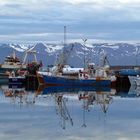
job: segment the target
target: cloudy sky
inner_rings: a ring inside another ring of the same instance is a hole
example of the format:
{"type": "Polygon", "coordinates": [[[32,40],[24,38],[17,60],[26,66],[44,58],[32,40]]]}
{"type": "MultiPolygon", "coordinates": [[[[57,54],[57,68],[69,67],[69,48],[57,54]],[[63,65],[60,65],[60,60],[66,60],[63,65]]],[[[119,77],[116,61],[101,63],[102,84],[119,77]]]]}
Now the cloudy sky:
{"type": "Polygon", "coordinates": [[[84,38],[98,40],[108,40],[123,41],[121,40],[129,41],[131,40],[136,41],[140,41],[140,0],[0,0],[0,42],[27,42],[42,41],[49,42],[54,41],[63,42],[63,27],[67,25],[67,39],[71,40],[84,38]]]}

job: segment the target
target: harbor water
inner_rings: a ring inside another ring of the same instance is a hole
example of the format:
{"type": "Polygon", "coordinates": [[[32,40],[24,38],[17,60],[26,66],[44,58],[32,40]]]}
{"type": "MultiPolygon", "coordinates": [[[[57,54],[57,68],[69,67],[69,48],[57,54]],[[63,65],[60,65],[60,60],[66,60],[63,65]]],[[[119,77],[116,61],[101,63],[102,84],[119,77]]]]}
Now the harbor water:
{"type": "Polygon", "coordinates": [[[65,140],[128,140],[138,140],[140,137],[140,95],[140,87],[132,87],[127,91],[116,91],[116,89],[106,89],[98,90],[86,88],[71,89],[64,89],[64,88],[57,90],[53,90],[47,87],[44,88],[40,87],[36,90],[29,90],[24,87],[22,88],[10,88],[6,85],[0,85],[0,90],[0,140],[65,140]]]}

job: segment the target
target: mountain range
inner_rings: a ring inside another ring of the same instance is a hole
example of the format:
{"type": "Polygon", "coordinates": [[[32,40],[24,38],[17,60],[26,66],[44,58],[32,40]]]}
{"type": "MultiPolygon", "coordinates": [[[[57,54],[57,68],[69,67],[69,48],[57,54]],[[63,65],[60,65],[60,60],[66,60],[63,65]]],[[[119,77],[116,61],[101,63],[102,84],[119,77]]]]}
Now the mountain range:
{"type": "MultiPolygon", "coordinates": [[[[109,62],[111,66],[118,65],[140,65],[140,44],[138,43],[102,43],[86,44],[84,45],[80,43],[74,42],[76,43],[71,43],[67,44],[65,54],[65,58],[68,64],[75,67],[83,67],[84,63],[84,59],[85,59],[87,63],[94,62],[95,64],[99,64],[100,59],[105,53],[107,57],[109,62]]],[[[17,56],[22,60],[23,60],[25,53],[29,48],[33,48],[34,51],[35,49],[37,53],[37,57],[38,61],[42,61],[44,66],[49,65],[55,64],[59,57],[60,59],[60,57],[61,52],[65,49],[62,48],[65,47],[61,44],[52,44],[38,43],[35,45],[13,44],[5,44],[1,43],[0,46],[0,63],[2,63],[7,55],[11,55],[13,51],[15,51],[17,56]]],[[[27,59],[29,60],[27,61],[32,61],[33,57],[30,55],[27,59]]]]}

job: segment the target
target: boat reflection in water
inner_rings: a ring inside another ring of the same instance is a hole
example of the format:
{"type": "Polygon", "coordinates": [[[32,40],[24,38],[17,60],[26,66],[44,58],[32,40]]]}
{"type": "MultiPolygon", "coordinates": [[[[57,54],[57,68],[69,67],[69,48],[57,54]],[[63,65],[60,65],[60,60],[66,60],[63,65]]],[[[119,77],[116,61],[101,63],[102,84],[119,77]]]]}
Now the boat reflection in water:
{"type": "MultiPolygon", "coordinates": [[[[91,108],[95,106],[96,105],[100,105],[103,112],[106,113],[109,105],[111,103],[112,99],[111,94],[115,95],[114,94],[116,93],[112,93],[110,88],[106,87],[100,88],[88,87],[78,87],[64,86],[60,87],[56,86],[52,86],[48,87],[39,87],[37,91],[29,91],[25,90],[25,88],[12,87],[12,88],[7,87],[3,89],[3,92],[6,98],[10,98],[13,103],[15,104],[17,103],[21,105],[34,105],[35,103],[37,104],[40,98],[40,102],[50,102],[46,99],[49,99],[51,96],[55,104],[56,114],[59,116],[60,120],[61,127],[64,129],[66,128],[66,125],[70,124],[72,127],[74,123],[71,115],[71,111],[69,111],[69,107],[67,105],[69,102],[69,100],[74,100],[74,103],[78,103],[82,104],[81,109],[82,110],[89,112],[91,108]],[[43,99],[43,100],[41,99],[42,97],[43,99]]],[[[82,126],[86,126],[84,122],[82,126]]],[[[85,115],[85,114],[86,113],[82,114],[85,115]]]]}
{"type": "Polygon", "coordinates": [[[4,89],[2,89],[5,96],[5,97],[10,98],[11,98],[11,100],[14,104],[17,103],[21,105],[23,104],[30,105],[31,105],[35,103],[36,94],[34,92],[28,91],[25,90],[25,87],[20,87],[22,86],[18,87],[19,86],[14,87],[10,88],[12,87],[9,88],[9,86],[5,86],[4,89]]]}
{"type": "Polygon", "coordinates": [[[131,87],[129,91],[127,90],[121,91],[121,89],[118,90],[105,88],[104,90],[92,87],[39,87],[38,90],[27,89],[27,87],[23,87],[18,88],[5,86],[0,86],[1,93],[0,96],[0,109],[1,113],[0,118],[1,125],[0,140],[11,138],[15,140],[22,139],[47,140],[51,139],[55,140],[74,139],[90,140],[111,139],[115,140],[122,139],[132,139],[139,140],[140,120],[139,122],[140,114],[140,100],[139,87],[131,87]]]}
{"type": "Polygon", "coordinates": [[[112,101],[113,98],[111,96],[109,92],[82,92],[84,93],[80,93],[79,96],[79,100],[83,100],[84,102],[83,108],[88,111],[90,111],[90,106],[94,105],[95,104],[100,105],[103,112],[106,113],[108,109],[109,105],[112,101]]]}
{"type": "Polygon", "coordinates": [[[116,92],[115,96],[120,96],[122,98],[136,98],[140,97],[140,86],[137,86],[134,85],[130,86],[130,87],[128,91],[127,90],[119,91],[116,92]]]}
{"type": "Polygon", "coordinates": [[[64,130],[66,127],[66,120],[68,123],[68,120],[73,127],[73,121],[69,111],[66,104],[68,100],[69,99],[60,94],[57,94],[53,97],[55,97],[56,108],[56,112],[58,116],[59,115],[61,120],[60,124],[61,122],[61,126],[64,130]]]}
{"type": "Polygon", "coordinates": [[[78,86],[74,87],[70,86],[50,86],[45,88],[41,87],[38,88],[37,94],[46,95],[51,95],[54,97],[55,101],[57,115],[59,115],[61,120],[61,125],[63,129],[65,129],[68,122],[73,126],[73,122],[70,111],[69,111],[67,106],[68,100],[74,99],[76,103],[77,102],[82,102],[82,106],[81,109],[83,109],[83,122],[82,127],[86,127],[85,118],[85,112],[89,112],[91,108],[92,108],[96,105],[100,105],[103,112],[106,113],[108,109],[109,105],[112,101],[112,99],[111,95],[113,95],[115,94],[115,90],[111,90],[110,88],[106,87],[101,88],[97,88],[89,86],[82,87],[78,86]],[[40,89],[43,88],[42,90],[40,89]]]}
{"type": "Polygon", "coordinates": [[[77,104],[80,105],[81,110],[82,114],[79,116],[82,118],[81,127],[87,127],[86,120],[86,114],[90,113],[93,110],[99,108],[105,115],[108,111],[109,107],[114,99],[118,96],[121,97],[128,97],[126,98],[135,97],[139,97],[139,94],[140,95],[138,91],[140,91],[138,87],[137,88],[131,87],[128,93],[121,92],[117,93],[115,89],[111,89],[107,87],[99,88],[97,88],[89,86],[82,87],[60,86],[50,86],[48,87],[40,86],[37,91],[27,91],[25,87],[21,88],[14,87],[10,88],[7,85],[3,88],[1,87],[6,98],[10,98],[13,103],[17,103],[21,105],[37,105],[39,101],[42,104],[45,100],[45,105],[46,105],[53,101],[53,107],[55,104],[55,107],[56,113],[59,118],[59,122],[62,128],[62,129],[66,129],[66,125],[68,128],[68,125],[72,126],[76,123],[73,119],[73,110],[69,103],[70,102],[76,107],[77,104]]]}

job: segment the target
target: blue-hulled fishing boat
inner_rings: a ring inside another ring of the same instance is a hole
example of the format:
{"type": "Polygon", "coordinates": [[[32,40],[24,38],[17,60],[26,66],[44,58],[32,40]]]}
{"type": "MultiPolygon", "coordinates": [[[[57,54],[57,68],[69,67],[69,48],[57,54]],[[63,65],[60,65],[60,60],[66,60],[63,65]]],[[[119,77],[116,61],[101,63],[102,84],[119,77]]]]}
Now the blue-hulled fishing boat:
{"type": "Polygon", "coordinates": [[[66,46],[66,25],[64,28],[64,47],[62,52],[59,57],[58,61],[54,68],[49,74],[45,73],[42,73],[43,80],[40,80],[40,78],[38,78],[41,82],[44,81],[46,85],[61,86],[94,86],[98,87],[105,86],[111,86],[111,76],[108,76],[107,72],[109,67],[106,54],[102,54],[101,63],[102,64],[98,67],[97,65],[96,67],[94,63],[86,63],[85,51],[86,47],[85,44],[87,40],[88,39],[83,39],[84,43],[84,64],[84,68],[75,68],[67,67],[68,62],[67,62],[72,50],[73,50],[74,45],[72,44],[71,48],[68,50],[68,48],[66,46]]]}
{"type": "Polygon", "coordinates": [[[50,73],[44,72],[40,73],[42,76],[43,80],[46,85],[61,86],[92,86],[100,87],[103,86],[111,86],[111,78],[113,77],[107,75],[106,70],[105,68],[98,68],[94,69],[94,67],[90,65],[90,67],[88,69],[84,70],[80,70],[73,73],[72,74],[71,70],[69,74],[67,70],[67,73],[60,73],[48,72],[50,73]]]}

